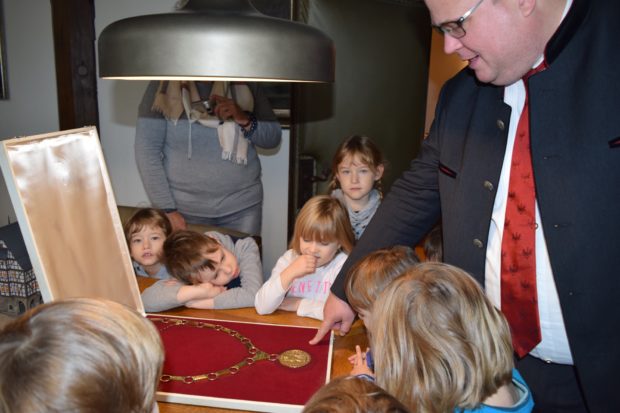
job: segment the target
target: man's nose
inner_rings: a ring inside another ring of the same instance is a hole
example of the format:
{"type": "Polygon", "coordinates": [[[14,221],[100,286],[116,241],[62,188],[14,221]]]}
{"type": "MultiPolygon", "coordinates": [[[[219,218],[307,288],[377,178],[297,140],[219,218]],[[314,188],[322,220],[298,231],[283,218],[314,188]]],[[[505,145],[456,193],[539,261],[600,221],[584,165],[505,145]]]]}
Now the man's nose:
{"type": "Polygon", "coordinates": [[[444,34],[444,52],[447,54],[451,54],[456,53],[456,51],[462,47],[462,44],[460,40],[448,34],[444,34]]]}

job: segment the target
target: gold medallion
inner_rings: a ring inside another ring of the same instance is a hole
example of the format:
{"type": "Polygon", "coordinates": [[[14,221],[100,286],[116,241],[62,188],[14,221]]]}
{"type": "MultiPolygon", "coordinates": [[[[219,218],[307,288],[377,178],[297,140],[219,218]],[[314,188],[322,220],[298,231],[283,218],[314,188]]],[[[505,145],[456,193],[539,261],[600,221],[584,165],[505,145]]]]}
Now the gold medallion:
{"type": "Polygon", "coordinates": [[[297,368],[302,367],[310,363],[311,359],[310,354],[302,350],[296,349],[285,351],[278,356],[278,361],[284,366],[291,368],[297,368]]]}

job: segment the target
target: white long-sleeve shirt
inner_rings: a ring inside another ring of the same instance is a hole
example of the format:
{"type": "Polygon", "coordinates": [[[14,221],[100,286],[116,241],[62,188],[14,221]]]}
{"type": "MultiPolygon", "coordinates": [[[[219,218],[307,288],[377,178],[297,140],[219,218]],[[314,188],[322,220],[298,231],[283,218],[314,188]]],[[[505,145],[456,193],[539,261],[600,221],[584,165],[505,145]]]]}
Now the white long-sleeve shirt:
{"type": "Polygon", "coordinates": [[[348,255],[340,251],[328,264],[318,268],[314,273],[295,279],[291,284],[288,290],[283,289],[281,281],[281,274],[299,255],[293,250],[287,250],[279,259],[273,269],[270,278],[259,290],[255,298],[255,309],[260,314],[269,314],[274,312],[280,305],[286,297],[302,298],[297,311],[297,315],[323,320],[323,308],[333,283],[348,255]]]}

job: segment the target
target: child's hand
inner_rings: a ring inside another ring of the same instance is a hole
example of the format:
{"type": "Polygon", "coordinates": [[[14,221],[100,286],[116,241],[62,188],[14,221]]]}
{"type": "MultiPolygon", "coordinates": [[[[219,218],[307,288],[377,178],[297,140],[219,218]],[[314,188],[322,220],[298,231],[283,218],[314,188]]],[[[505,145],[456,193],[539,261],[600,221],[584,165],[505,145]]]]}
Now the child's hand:
{"type": "Polygon", "coordinates": [[[295,277],[296,278],[311,274],[316,271],[316,266],[318,259],[317,257],[310,255],[302,254],[295,259],[289,266],[288,268],[295,277]]]}
{"type": "Polygon", "coordinates": [[[212,298],[218,295],[226,290],[226,287],[222,286],[218,286],[214,285],[209,282],[206,282],[198,284],[194,286],[202,291],[201,297],[206,298],[212,298]]]}
{"type": "Polygon", "coordinates": [[[349,356],[349,360],[352,364],[353,368],[350,374],[354,376],[362,374],[366,374],[374,377],[374,373],[372,371],[368,366],[366,362],[366,353],[361,351],[360,345],[356,345],[356,354],[350,357],[349,356]]]}
{"type": "Polygon", "coordinates": [[[285,297],[284,299],[278,308],[279,309],[285,311],[289,311],[296,312],[298,308],[301,301],[301,298],[293,297],[285,297]]]}
{"type": "Polygon", "coordinates": [[[314,256],[303,254],[299,256],[281,273],[280,280],[283,290],[288,290],[295,279],[314,273],[316,270],[316,265],[318,258],[314,256]]]}

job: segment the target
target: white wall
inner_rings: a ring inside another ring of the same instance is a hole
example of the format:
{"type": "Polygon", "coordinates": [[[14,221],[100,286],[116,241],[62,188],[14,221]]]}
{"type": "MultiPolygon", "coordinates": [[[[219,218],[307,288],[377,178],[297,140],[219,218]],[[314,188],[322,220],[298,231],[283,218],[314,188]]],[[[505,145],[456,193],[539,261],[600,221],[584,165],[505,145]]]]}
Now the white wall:
{"type": "MultiPolygon", "coordinates": [[[[26,1],[6,0],[2,2],[4,7],[5,41],[7,61],[9,100],[0,100],[0,139],[55,131],[59,128],[54,57],[54,49],[52,33],[51,7],[49,0],[30,0],[26,1]]],[[[0,176],[0,226],[16,220],[4,180],[0,176]]]]}
{"type": "MultiPolygon", "coordinates": [[[[138,106],[147,82],[135,81],[106,80],[98,79],[100,134],[104,154],[117,201],[121,205],[143,206],[148,205],[148,199],[143,187],[135,163],[133,146],[138,106]]],[[[263,250],[263,269],[267,277],[279,256],[286,250],[287,238],[288,171],[289,135],[288,130],[284,132],[281,146],[275,150],[259,152],[263,169],[264,195],[262,240],[263,250]]],[[[95,0],[96,18],[95,22],[97,36],[108,24],[123,18],[147,14],[173,12],[174,0],[95,0]]]]}

